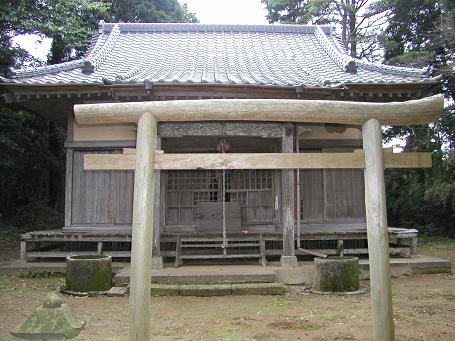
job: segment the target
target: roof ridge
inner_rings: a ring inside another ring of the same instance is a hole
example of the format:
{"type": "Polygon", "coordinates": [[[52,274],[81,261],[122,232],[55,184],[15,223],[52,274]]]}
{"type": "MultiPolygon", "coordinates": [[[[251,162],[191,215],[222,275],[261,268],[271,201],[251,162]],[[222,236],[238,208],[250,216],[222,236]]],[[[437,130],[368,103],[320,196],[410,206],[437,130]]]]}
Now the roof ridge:
{"type": "Polygon", "coordinates": [[[65,71],[71,70],[80,67],[82,67],[84,63],[84,59],[79,59],[57,64],[41,66],[39,67],[29,67],[18,69],[10,69],[11,75],[18,77],[29,77],[41,75],[54,72],[65,71]]]}
{"type": "Polygon", "coordinates": [[[211,24],[189,23],[110,23],[100,22],[100,31],[106,32],[110,32],[115,25],[119,25],[121,32],[134,32],[171,31],[176,31],[180,32],[184,31],[191,32],[221,32],[225,31],[238,32],[252,32],[295,33],[305,33],[307,34],[314,33],[316,27],[320,28],[327,34],[333,34],[334,30],[334,26],[330,25],[307,25],[285,24],[266,24],[260,25],[238,24],[211,24]]]}
{"type": "Polygon", "coordinates": [[[97,32],[91,37],[89,45],[86,51],[83,52],[82,59],[83,59],[87,57],[92,54],[95,48],[98,44],[99,39],[102,34],[102,33],[97,32]]]}
{"type": "Polygon", "coordinates": [[[416,77],[421,77],[423,78],[428,71],[428,67],[426,68],[420,68],[404,67],[375,63],[358,59],[353,59],[358,65],[368,70],[377,71],[390,74],[394,74],[398,75],[416,77]]]}
{"type": "Polygon", "coordinates": [[[316,38],[324,50],[335,63],[338,67],[344,71],[346,66],[353,59],[345,54],[340,52],[337,48],[333,48],[334,44],[329,40],[324,32],[318,27],[315,30],[314,34],[316,38]]]}
{"type": "Polygon", "coordinates": [[[67,71],[82,67],[90,70],[90,73],[100,66],[106,59],[113,48],[117,39],[120,34],[120,29],[116,23],[109,34],[107,40],[103,43],[101,43],[101,34],[99,34],[97,40],[86,57],[79,59],[67,62],[33,68],[25,68],[16,70],[12,69],[11,74],[17,77],[28,77],[63,71],[67,71]]]}
{"type": "Polygon", "coordinates": [[[106,41],[100,47],[100,39],[96,42],[91,52],[87,57],[83,59],[84,61],[84,66],[87,67],[87,64],[91,65],[92,69],[90,73],[96,70],[108,57],[114,47],[119,36],[120,32],[119,24],[115,24],[110,32],[106,41]]]}
{"type": "Polygon", "coordinates": [[[392,66],[383,64],[379,64],[352,57],[346,54],[343,49],[342,50],[337,42],[331,42],[327,36],[320,30],[317,27],[315,31],[315,36],[318,40],[325,51],[343,71],[347,71],[346,67],[350,64],[354,63],[356,65],[369,70],[398,75],[416,77],[423,77],[426,72],[427,72],[428,68],[416,69],[418,68],[392,66]]]}

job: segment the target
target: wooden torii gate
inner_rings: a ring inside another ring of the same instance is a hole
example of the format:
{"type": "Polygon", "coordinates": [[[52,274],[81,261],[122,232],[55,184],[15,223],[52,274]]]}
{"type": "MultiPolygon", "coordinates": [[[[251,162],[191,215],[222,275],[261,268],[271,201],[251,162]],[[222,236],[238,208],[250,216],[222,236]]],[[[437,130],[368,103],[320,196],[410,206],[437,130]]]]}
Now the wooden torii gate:
{"type": "MultiPolygon", "coordinates": [[[[381,125],[405,125],[426,124],[437,120],[443,109],[443,96],[437,95],[422,99],[403,102],[375,103],[317,100],[255,99],[222,99],[96,104],[76,105],[74,109],[76,119],[79,124],[137,124],[136,154],[127,153],[114,156],[97,154],[86,159],[85,169],[135,169],[132,233],[130,296],[129,303],[129,340],[149,341],[150,337],[150,289],[152,250],[154,191],[154,169],[243,169],[342,168],[365,168],[365,195],[372,307],[373,331],[374,340],[391,341],[395,339],[394,332],[388,242],[388,232],[384,176],[384,166],[395,167],[431,167],[431,157],[422,153],[409,153],[401,154],[383,153],[381,125]],[[330,123],[362,125],[363,143],[363,152],[328,154],[224,154],[194,154],[178,155],[154,153],[158,121],[263,121],[330,123]]],[[[283,218],[284,228],[293,231],[291,222],[286,223],[286,213],[283,218]]]]}

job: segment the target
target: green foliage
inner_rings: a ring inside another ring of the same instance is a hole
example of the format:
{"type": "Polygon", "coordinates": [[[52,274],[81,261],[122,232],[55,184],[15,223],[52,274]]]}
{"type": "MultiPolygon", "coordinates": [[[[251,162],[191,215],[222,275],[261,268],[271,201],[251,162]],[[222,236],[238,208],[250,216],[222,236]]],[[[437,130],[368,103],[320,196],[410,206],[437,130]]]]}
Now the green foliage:
{"type": "Polygon", "coordinates": [[[18,207],[14,212],[14,213],[8,220],[9,224],[16,227],[20,232],[35,230],[60,229],[63,225],[63,221],[64,219],[62,210],[57,210],[49,206],[49,203],[44,201],[34,201],[26,205],[18,207]]]}
{"type": "MultiPolygon", "coordinates": [[[[387,173],[389,224],[397,226],[413,226],[419,228],[422,233],[455,236],[453,222],[455,215],[455,105],[450,105],[444,111],[438,122],[427,126],[411,127],[398,127],[388,128],[384,135],[387,142],[395,138],[402,138],[406,144],[404,149],[408,151],[428,151],[433,153],[433,169],[426,171],[393,171],[387,173]]],[[[455,100],[455,80],[453,66],[455,48],[454,15],[454,7],[448,4],[454,1],[420,0],[404,1],[386,0],[381,2],[387,5],[391,14],[388,27],[384,31],[380,39],[383,43],[387,63],[420,67],[429,66],[434,75],[443,75],[443,80],[441,89],[449,103],[455,100]]]]}
{"type": "Polygon", "coordinates": [[[115,0],[113,1],[109,1],[111,7],[107,18],[111,21],[136,22],[198,22],[198,21],[194,13],[189,12],[186,4],[182,5],[176,0],[115,0]]]}
{"type": "Polygon", "coordinates": [[[398,55],[401,55],[408,51],[421,51],[431,44],[432,36],[436,25],[440,19],[441,9],[438,0],[411,0],[407,1],[393,0],[383,1],[383,6],[391,12],[386,30],[382,41],[385,48],[385,58],[388,60],[398,55]]]}
{"type": "Polygon", "coordinates": [[[428,170],[390,170],[386,172],[388,215],[389,225],[401,227],[415,227],[425,234],[434,234],[450,236],[455,236],[455,229],[453,229],[453,221],[455,217],[455,159],[454,155],[455,127],[455,117],[453,113],[453,107],[447,107],[438,123],[432,125],[415,127],[398,127],[388,128],[384,134],[386,141],[397,137],[406,140],[405,151],[424,151],[433,153],[433,168],[428,170]]]}
{"type": "MultiPolygon", "coordinates": [[[[41,117],[29,112],[0,106],[0,187],[2,191],[0,198],[0,213],[5,217],[10,217],[16,214],[17,209],[30,203],[40,201],[45,202],[57,210],[61,210],[63,203],[63,189],[64,157],[63,142],[65,138],[64,131],[41,117]]],[[[37,215],[44,210],[37,208],[37,215]]]]}
{"type": "Polygon", "coordinates": [[[109,5],[102,1],[82,0],[23,0],[17,1],[7,0],[0,3],[0,32],[2,55],[0,59],[2,69],[1,74],[6,75],[8,66],[21,66],[25,61],[30,61],[30,57],[22,50],[12,45],[12,38],[18,35],[27,34],[36,34],[42,37],[55,38],[53,42],[53,50],[54,54],[49,57],[50,62],[61,62],[82,54],[86,47],[99,19],[108,12],[109,5]],[[60,46],[57,52],[56,45],[60,46]]]}
{"type": "Polygon", "coordinates": [[[59,286],[58,290],[59,292],[63,292],[67,290],[68,290],[68,285],[66,279],[66,277],[62,276],[59,279],[59,286]]]}
{"type": "Polygon", "coordinates": [[[453,220],[455,217],[455,209],[449,204],[444,204],[425,193],[434,186],[435,180],[434,170],[388,170],[386,173],[386,184],[388,215],[389,226],[412,228],[417,228],[420,233],[428,235],[436,235],[455,236],[455,232],[453,228],[453,220]]]}

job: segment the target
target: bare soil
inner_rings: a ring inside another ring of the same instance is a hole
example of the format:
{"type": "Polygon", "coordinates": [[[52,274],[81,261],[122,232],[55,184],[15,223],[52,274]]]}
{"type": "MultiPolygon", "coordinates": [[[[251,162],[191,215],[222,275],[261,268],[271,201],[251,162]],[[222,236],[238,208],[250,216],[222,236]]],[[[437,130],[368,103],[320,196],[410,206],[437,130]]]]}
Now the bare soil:
{"type": "MultiPolygon", "coordinates": [[[[151,329],[152,340],[255,340],[259,341],[280,340],[372,340],[371,329],[370,297],[368,293],[356,296],[323,296],[309,293],[304,287],[296,286],[285,296],[234,296],[203,298],[195,297],[153,297],[151,301],[152,320],[151,329]]],[[[394,316],[397,341],[455,340],[455,276],[451,274],[416,275],[392,279],[393,287],[394,316]]],[[[117,298],[99,297],[82,298],[63,296],[63,301],[71,305],[87,322],[86,327],[75,340],[93,340],[114,341],[127,340],[128,308],[128,297],[117,298]]],[[[13,340],[8,331],[26,318],[40,303],[42,299],[49,291],[57,289],[62,282],[62,278],[21,278],[3,275],[0,279],[0,340],[13,340]]],[[[432,243],[422,246],[419,253],[455,259],[455,243],[432,243]]],[[[370,282],[364,281],[361,285],[368,287],[370,282]]]]}

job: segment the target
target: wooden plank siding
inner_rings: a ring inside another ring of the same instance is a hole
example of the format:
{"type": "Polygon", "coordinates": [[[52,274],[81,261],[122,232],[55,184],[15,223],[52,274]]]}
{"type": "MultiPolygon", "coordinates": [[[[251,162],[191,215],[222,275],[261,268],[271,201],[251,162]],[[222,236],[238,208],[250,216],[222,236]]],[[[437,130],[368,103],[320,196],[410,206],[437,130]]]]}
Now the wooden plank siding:
{"type": "MultiPolygon", "coordinates": [[[[302,223],[319,223],[342,222],[365,222],[365,216],[363,169],[345,168],[347,169],[304,169],[300,171],[301,209],[301,219],[302,223]]],[[[329,148],[305,150],[302,152],[345,153],[353,152],[354,148],[329,148]]]]}
{"type": "Polygon", "coordinates": [[[364,181],[363,180],[363,170],[353,169],[339,169],[333,170],[329,169],[325,169],[323,178],[324,186],[324,222],[335,221],[351,221],[349,222],[365,221],[364,181]]]}
{"type": "Polygon", "coordinates": [[[300,207],[301,221],[302,223],[315,222],[324,222],[324,198],[323,175],[323,170],[319,169],[310,169],[308,170],[300,170],[299,174],[300,178],[300,207]]]}
{"type": "Polygon", "coordinates": [[[75,150],[73,159],[72,196],[72,213],[71,220],[73,225],[107,224],[112,225],[131,225],[132,217],[133,189],[134,175],[134,171],[98,171],[90,172],[84,171],[83,166],[84,155],[88,154],[105,153],[121,153],[121,150],[85,151],[75,150]]]}

